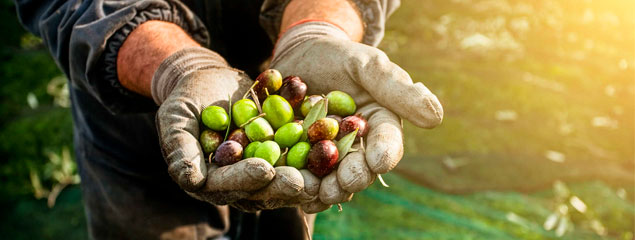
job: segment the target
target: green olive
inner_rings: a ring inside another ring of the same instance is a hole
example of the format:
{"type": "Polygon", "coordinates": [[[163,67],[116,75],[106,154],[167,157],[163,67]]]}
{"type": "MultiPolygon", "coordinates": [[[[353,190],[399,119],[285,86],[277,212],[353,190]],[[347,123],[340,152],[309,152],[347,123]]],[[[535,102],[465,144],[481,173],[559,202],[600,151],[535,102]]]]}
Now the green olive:
{"type": "Polygon", "coordinates": [[[245,126],[245,132],[248,138],[251,142],[260,141],[273,140],[274,136],[274,132],[270,124],[263,118],[258,118],[253,121],[245,126]]]}
{"type": "Polygon", "coordinates": [[[303,132],[303,128],[301,124],[295,122],[291,122],[284,125],[277,130],[274,136],[275,141],[279,144],[281,148],[292,147],[301,137],[303,132]]]}
{"type": "Polygon", "coordinates": [[[324,97],[317,95],[312,95],[307,97],[306,97],[301,105],[300,110],[303,116],[306,117],[309,112],[314,105],[320,100],[324,97]]]}
{"type": "Polygon", "coordinates": [[[238,101],[232,106],[232,115],[235,125],[239,127],[250,119],[258,115],[258,110],[255,103],[252,100],[248,99],[242,99],[238,101]]]}
{"type": "Polygon", "coordinates": [[[326,96],[328,100],[328,114],[337,115],[344,117],[355,114],[356,109],[356,105],[352,97],[346,93],[341,91],[333,91],[329,93],[326,96]]]}
{"type": "Polygon", "coordinates": [[[201,132],[199,140],[203,151],[206,155],[210,153],[214,152],[224,139],[219,134],[213,131],[209,130],[206,129],[201,132]]]}
{"type": "Polygon", "coordinates": [[[254,154],[257,148],[260,146],[261,142],[250,142],[246,147],[243,152],[243,159],[254,157],[254,154]]]}
{"type": "Polygon", "coordinates": [[[254,154],[254,157],[261,158],[265,160],[271,164],[273,166],[279,158],[281,153],[280,152],[280,148],[276,142],[272,141],[266,141],[264,142],[258,146],[254,154]]]}
{"type": "Polygon", "coordinates": [[[289,166],[294,167],[297,169],[301,169],[306,167],[307,159],[308,154],[311,148],[310,144],[306,142],[299,142],[293,146],[289,151],[286,158],[287,164],[289,166]]]}
{"type": "Polygon", "coordinates": [[[209,128],[215,131],[222,131],[226,129],[229,125],[229,117],[227,113],[224,108],[217,106],[207,106],[201,114],[202,118],[203,124],[209,128]]]}
{"type": "Polygon", "coordinates": [[[278,95],[271,95],[266,98],[263,104],[262,109],[265,114],[265,119],[272,125],[273,129],[277,129],[285,124],[294,121],[294,116],[293,109],[286,99],[278,95]]]}

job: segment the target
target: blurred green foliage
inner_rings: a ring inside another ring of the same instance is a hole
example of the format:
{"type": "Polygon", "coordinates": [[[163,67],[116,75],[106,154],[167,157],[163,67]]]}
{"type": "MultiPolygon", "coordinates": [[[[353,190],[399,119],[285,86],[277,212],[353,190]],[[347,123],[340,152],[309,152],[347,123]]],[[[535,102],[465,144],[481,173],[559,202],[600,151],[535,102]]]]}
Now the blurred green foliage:
{"type": "MultiPolygon", "coordinates": [[[[517,0],[404,0],[401,7],[389,20],[384,41],[380,46],[394,61],[408,71],[414,80],[423,82],[439,97],[445,108],[445,122],[436,130],[420,130],[405,122],[405,157],[396,170],[384,176],[391,188],[384,188],[377,182],[367,190],[356,194],[352,202],[343,204],[343,213],[335,207],[317,216],[314,239],[633,239],[635,211],[634,169],[635,47],[635,2],[619,0],[596,1],[560,0],[521,1],[517,0]]],[[[0,40],[0,78],[2,82],[0,95],[0,202],[7,210],[0,215],[0,230],[8,239],[87,239],[80,187],[71,187],[60,194],[54,207],[48,209],[46,200],[37,200],[31,173],[35,172],[44,188],[51,188],[67,176],[76,176],[74,166],[63,164],[64,149],[72,149],[72,121],[69,109],[65,108],[62,75],[38,38],[25,32],[17,21],[11,0],[1,0],[0,5],[0,26],[5,33],[0,40]]]]}

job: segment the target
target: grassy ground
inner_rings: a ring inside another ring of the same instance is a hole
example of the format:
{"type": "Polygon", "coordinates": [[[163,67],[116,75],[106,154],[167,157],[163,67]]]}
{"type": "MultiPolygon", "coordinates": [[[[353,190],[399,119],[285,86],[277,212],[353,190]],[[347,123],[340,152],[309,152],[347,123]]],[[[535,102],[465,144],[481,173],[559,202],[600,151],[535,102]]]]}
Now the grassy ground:
{"type": "MultiPolygon", "coordinates": [[[[356,194],[352,202],[343,204],[343,213],[333,208],[317,216],[315,239],[633,239],[635,211],[634,137],[635,63],[635,2],[614,0],[604,1],[550,0],[530,1],[502,0],[476,1],[404,0],[401,7],[389,21],[385,39],[380,47],[398,64],[407,70],[415,81],[423,82],[438,95],[445,108],[445,122],[436,130],[420,130],[405,122],[406,155],[394,172],[384,176],[391,187],[386,189],[376,183],[366,191],[356,194]],[[563,229],[562,236],[555,229],[546,230],[543,224],[554,213],[563,229]]],[[[0,76],[3,86],[0,90],[0,201],[6,210],[0,215],[0,230],[7,239],[86,239],[86,232],[79,188],[75,186],[63,191],[52,209],[46,208],[46,201],[33,198],[32,176],[40,176],[42,185],[48,189],[55,181],[50,159],[71,146],[72,133],[70,113],[47,90],[50,81],[61,74],[37,39],[25,34],[17,22],[11,1],[3,0],[0,11],[0,25],[7,33],[0,41],[0,76]]]]}

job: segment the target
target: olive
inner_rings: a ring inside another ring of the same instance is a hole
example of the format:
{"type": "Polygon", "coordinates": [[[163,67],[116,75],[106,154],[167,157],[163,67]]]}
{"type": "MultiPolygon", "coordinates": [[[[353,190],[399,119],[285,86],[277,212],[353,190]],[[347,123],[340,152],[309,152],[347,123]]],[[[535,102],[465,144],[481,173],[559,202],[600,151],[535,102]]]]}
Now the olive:
{"type": "Polygon", "coordinates": [[[288,76],[283,80],[283,84],[280,90],[279,95],[286,99],[289,103],[294,109],[302,102],[305,97],[307,89],[307,85],[297,76],[288,76]]]}
{"type": "Polygon", "coordinates": [[[253,121],[245,126],[245,132],[248,138],[251,142],[260,141],[272,140],[274,137],[274,132],[270,124],[263,118],[258,118],[253,121]]]}
{"type": "Polygon", "coordinates": [[[352,97],[346,93],[341,91],[333,91],[328,93],[326,97],[328,100],[328,114],[338,115],[343,117],[351,115],[355,113],[356,109],[356,105],[352,97]]]}
{"type": "Polygon", "coordinates": [[[257,142],[252,142],[248,144],[246,148],[244,149],[243,153],[243,157],[244,159],[254,157],[254,153],[261,143],[256,141],[257,142]]]}
{"type": "Polygon", "coordinates": [[[242,156],[243,149],[241,145],[237,142],[232,140],[229,140],[222,143],[216,150],[215,157],[214,156],[215,161],[219,166],[223,166],[232,164],[237,162],[241,160],[242,156]]]}
{"type": "Polygon", "coordinates": [[[214,152],[221,143],[223,139],[220,134],[210,130],[203,130],[200,135],[199,139],[203,152],[207,155],[210,153],[214,152]]]}
{"type": "Polygon", "coordinates": [[[281,127],[281,126],[294,120],[294,115],[293,110],[290,105],[285,99],[278,95],[271,95],[267,97],[263,104],[262,109],[265,114],[265,119],[272,125],[273,129],[277,129],[281,127]]]}
{"type": "Polygon", "coordinates": [[[337,121],[331,118],[322,118],[313,123],[308,129],[307,132],[308,138],[311,143],[317,142],[321,140],[334,140],[337,135],[339,128],[337,121]]]}
{"type": "Polygon", "coordinates": [[[338,140],[357,129],[359,129],[354,140],[359,141],[360,138],[365,136],[368,132],[367,121],[359,113],[354,115],[343,118],[339,128],[339,130],[337,138],[338,140]]]}
{"type": "Polygon", "coordinates": [[[309,112],[314,105],[320,100],[324,97],[317,95],[312,95],[305,98],[300,108],[300,109],[302,116],[306,117],[309,112]]]}
{"type": "Polygon", "coordinates": [[[233,104],[232,109],[232,117],[235,125],[239,127],[250,119],[258,115],[259,113],[256,105],[253,100],[247,99],[242,99],[233,104]]]}
{"type": "Polygon", "coordinates": [[[209,128],[215,131],[222,131],[226,129],[229,125],[229,117],[227,113],[224,108],[217,106],[208,106],[201,113],[203,124],[209,128]]]}
{"type": "Polygon", "coordinates": [[[302,169],[306,167],[308,154],[311,148],[310,144],[306,142],[299,142],[293,146],[289,151],[286,157],[286,160],[287,166],[295,167],[297,169],[302,169]]]}
{"type": "Polygon", "coordinates": [[[277,130],[274,136],[274,139],[280,146],[282,148],[292,147],[301,137],[303,132],[303,128],[301,124],[293,122],[284,125],[277,130]]]}
{"type": "Polygon", "coordinates": [[[264,141],[263,143],[259,145],[254,153],[254,157],[261,158],[265,160],[271,164],[273,166],[279,158],[281,153],[280,152],[280,148],[276,142],[272,141],[264,141]]]}
{"type": "Polygon", "coordinates": [[[307,157],[307,168],[315,175],[319,177],[323,177],[327,175],[334,170],[336,164],[338,159],[339,155],[336,145],[332,141],[328,140],[322,140],[313,145],[310,150],[307,157]]]}
{"type": "Polygon", "coordinates": [[[254,80],[258,82],[254,87],[253,90],[257,93],[258,99],[262,100],[266,98],[267,96],[266,92],[272,94],[279,90],[282,84],[282,77],[279,71],[275,69],[268,69],[263,72],[254,80]]]}
{"type": "Polygon", "coordinates": [[[245,130],[241,129],[236,129],[230,133],[228,137],[228,140],[232,140],[237,142],[241,144],[242,147],[246,147],[249,142],[249,140],[245,132],[245,130]]]}

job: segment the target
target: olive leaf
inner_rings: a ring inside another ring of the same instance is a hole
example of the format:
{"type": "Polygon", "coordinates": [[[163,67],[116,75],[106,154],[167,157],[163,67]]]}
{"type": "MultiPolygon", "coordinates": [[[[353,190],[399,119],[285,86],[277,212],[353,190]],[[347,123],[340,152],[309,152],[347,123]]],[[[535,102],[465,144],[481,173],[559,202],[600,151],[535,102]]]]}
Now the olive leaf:
{"type": "Polygon", "coordinates": [[[301,141],[306,141],[307,137],[308,128],[315,122],[320,119],[326,117],[327,113],[327,109],[328,99],[324,98],[320,100],[311,108],[311,109],[304,120],[302,125],[304,130],[301,139],[301,141]]]}
{"type": "Polygon", "coordinates": [[[339,162],[349,153],[354,142],[359,128],[354,131],[350,133],[345,136],[339,141],[338,141],[336,145],[338,150],[339,155],[338,162],[339,162]]]}
{"type": "Polygon", "coordinates": [[[229,124],[228,124],[225,136],[223,142],[227,140],[231,127],[232,119],[232,102],[231,95],[228,95],[229,111],[228,118],[229,116],[229,124]]]}

